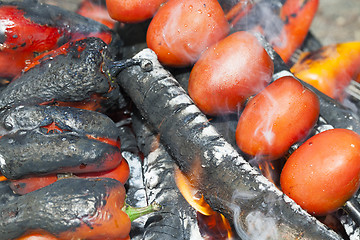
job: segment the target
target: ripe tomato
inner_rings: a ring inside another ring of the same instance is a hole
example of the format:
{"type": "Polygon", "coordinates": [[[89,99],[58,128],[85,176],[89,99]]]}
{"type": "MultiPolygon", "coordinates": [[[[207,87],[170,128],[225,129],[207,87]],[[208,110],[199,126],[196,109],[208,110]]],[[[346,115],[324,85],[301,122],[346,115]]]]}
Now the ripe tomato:
{"type": "Polygon", "coordinates": [[[240,117],[236,131],[236,141],[240,149],[247,154],[269,160],[274,160],[286,154],[290,146],[306,137],[315,124],[318,118],[320,107],[318,98],[314,93],[305,87],[293,77],[286,76],[275,81],[263,90],[247,103],[240,117]]]}
{"type": "Polygon", "coordinates": [[[232,112],[236,111],[248,97],[259,92],[269,84],[274,69],[274,65],[270,57],[261,45],[253,35],[247,32],[236,32],[227,37],[205,51],[201,56],[192,69],[189,80],[188,91],[190,96],[198,107],[206,114],[214,115],[232,112]]]}
{"type": "Polygon", "coordinates": [[[229,25],[226,19],[223,11],[217,0],[201,0],[197,1],[187,0],[170,0],[162,6],[152,20],[148,28],[147,35],[147,41],[148,47],[156,53],[161,63],[172,66],[185,66],[194,63],[205,49],[211,45],[217,42],[228,34],[229,30],[229,25]]]}
{"type": "Polygon", "coordinates": [[[166,2],[166,0],[106,0],[107,7],[110,17],[117,21],[130,23],[139,22],[146,20],[152,17],[158,9],[162,3],[166,2]]]}
{"type": "Polygon", "coordinates": [[[359,189],[360,179],[360,136],[356,133],[350,130],[344,129],[331,129],[318,134],[309,139],[298,148],[289,158],[285,164],[281,174],[280,181],[283,192],[299,204],[302,208],[315,215],[324,215],[335,210],[344,205],[347,200],[359,189]]]}

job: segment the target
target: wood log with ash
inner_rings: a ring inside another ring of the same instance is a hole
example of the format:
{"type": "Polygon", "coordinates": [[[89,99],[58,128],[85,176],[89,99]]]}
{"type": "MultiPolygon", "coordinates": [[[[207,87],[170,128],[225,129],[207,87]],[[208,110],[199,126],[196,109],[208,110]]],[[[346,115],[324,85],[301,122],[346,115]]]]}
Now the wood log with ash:
{"type": "Polygon", "coordinates": [[[150,203],[154,201],[158,202],[164,209],[147,217],[143,234],[142,239],[202,239],[198,227],[196,217],[196,212],[185,200],[177,188],[174,178],[174,162],[172,158],[159,141],[157,134],[152,131],[150,127],[139,114],[135,114],[133,118],[133,124],[139,147],[144,155],[143,171],[147,200],[150,203]]]}
{"type": "Polygon", "coordinates": [[[151,50],[145,49],[133,58],[141,61],[140,66],[134,65],[124,70],[118,75],[117,80],[121,86],[131,98],[142,114],[152,127],[158,131],[161,141],[172,156],[180,168],[196,185],[212,208],[224,214],[229,220],[233,220],[239,236],[243,239],[250,239],[259,234],[267,234],[276,239],[341,239],[338,235],[330,230],[307,213],[280,191],[247,162],[216,130],[209,122],[205,115],[195,106],[189,97],[170,73],[162,67],[151,50]]]}

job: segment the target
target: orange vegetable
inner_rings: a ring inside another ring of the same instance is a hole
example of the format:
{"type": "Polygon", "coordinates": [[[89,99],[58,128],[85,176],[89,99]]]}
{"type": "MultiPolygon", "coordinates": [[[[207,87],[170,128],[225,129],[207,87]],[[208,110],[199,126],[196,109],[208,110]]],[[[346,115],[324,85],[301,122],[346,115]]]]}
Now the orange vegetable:
{"type": "Polygon", "coordinates": [[[297,62],[291,69],[295,76],[304,81],[310,84],[327,95],[341,101],[344,97],[344,90],[349,84],[351,80],[359,77],[360,69],[360,42],[345,42],[347,43],[342,43],[325,46],[314,52],[306,52],[302,54],[297,62]]]}
{"type": "Polygon", "coordinates": [[[301,46],[307,35],[311,25],[313,19],[317,11],[319,3],[319,0],[287,0],[281,9],[280,17],[284,24],[282,29],[279,35],[268,40],[273,45],[274,49],[280,56],[284,61],[284,62],[288,62],[293,53],[301,46]]]}

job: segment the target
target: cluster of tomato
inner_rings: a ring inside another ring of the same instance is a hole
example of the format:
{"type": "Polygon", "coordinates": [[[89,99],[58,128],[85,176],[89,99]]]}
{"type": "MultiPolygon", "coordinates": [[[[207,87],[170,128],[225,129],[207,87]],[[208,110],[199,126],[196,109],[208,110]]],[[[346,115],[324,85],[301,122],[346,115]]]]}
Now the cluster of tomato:
{"type": "MultiPolygon", "coordinates": [[[[236,131],[236,143],[243,153],[269,161],[275,160],[285,156],[293,144],[305,141],[318,120],[320,107],[318,97],[292,76],[283,77],[271,83],[274,67],[272,60],[254,35],[254,31],[268,35],[261,25],[242,31],[234,30],[229,22],[230,11],[225,14],[218,0],[189,1],[183,0],[171,0],[135,1],[129,2],[114,0],[107,0],[107,7],[112,18],[122,22],[138,22],[153,17],[147,31],[147,44],[157,55],[160,62],[166,66],[175,67],[192,66],[188,87],[188,93],[198,107],[207,115],[217,115],[241,112],[236,131]]],[[[360,184],[360,136],[351,130],[343,129],[334,129],[317,134],[306,141],[288,158],[281,175],[281,187],[284,192],[310,213],[317,215],[324,215],[341,207],[357,190],[360,184]]],[[[280,11],[279,17],[283,22],[282,31],[275,37],[267,39],[285,62],[289,62],[290,56],[301,45],[307,34],[318,5],[318,0],[302,1],[287,0],[280,11]]],[[[237,9],[237,16],[243,16],[249,8],[241,1],[231,9],[237,9]]],[[[360,54],[352,53],[354,57],[347,61],[347,65],[357,65],[360,54]]],[[[298,72],[299,67],[294,66],[293,70],[300,79],[305,75],[298,72]]],[[[341,69],[341,66],[332,64],[330,70],[341,69]]],[[[310,57],[303,57],[299,64],[304,63],[310,57]]],[[[332,89],[337,85],[347,85],[342,83],[333,83],[332,89]]],[[[343,75],[349,72],[339,70],[343,75]]],[[[359,44],[352,44],[348,49],[359,44]]]]}

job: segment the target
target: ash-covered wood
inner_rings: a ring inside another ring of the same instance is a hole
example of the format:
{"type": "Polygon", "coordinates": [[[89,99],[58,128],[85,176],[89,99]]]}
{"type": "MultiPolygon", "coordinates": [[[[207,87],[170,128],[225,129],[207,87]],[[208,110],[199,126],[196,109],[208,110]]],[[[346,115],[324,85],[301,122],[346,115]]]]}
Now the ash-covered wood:
{"type": "Polygon", "coordinates": [[[145,227],[143,234],[140,239],[144,239],[148,240],[153,239],[180,239],[202,239],[198,226],[196,216],[196,212],[186,201],[182,196],[177,187],[174,178],[174,162],[172,158],[159,141],[158,136],[145,121],[142,117],[137,114],[133,118],[133,124],[135,133],[139,144],[139,148],[143,153],[145,157],[143,167],[144,180],[146,189],[146,193],[149,203],[156,201],[162,206],[162,210],[151,215],[147,220],[144,227],[145,227]]]}
{"type": "Polygon", "coordinates": [[[161,141],[174,158],[180,169],[188,175],[196,184],[212,208],[221,212],[229,219],[233,220],[239,235],[244,239],[257,233],[252,232],[254,226],[260,225],[272,229],[271,234],[275,239],[340,239],[340,237],[308,214],[276,188],[264,177],[247,163],[244,159],[216,130],[209,122],[205,115],[195,106],[189,97],[169,72],[165,70],[157,60],[155,54],[147,48],[135,56],[136,59],[146,59],[143,66],[131,66],[120,73],[117,79],[120,85],[131,98],[147,121],[159,132],[161,141]],[[149,60],[152,65],[152,70],[149,70],[149,60]],[[255,222],[256,218],[261,223],[255,222]]]}

